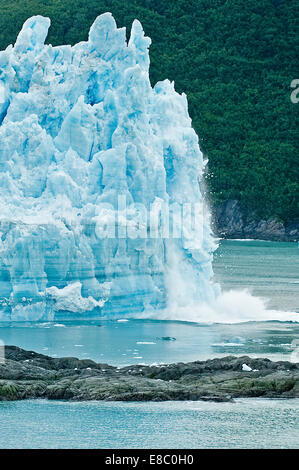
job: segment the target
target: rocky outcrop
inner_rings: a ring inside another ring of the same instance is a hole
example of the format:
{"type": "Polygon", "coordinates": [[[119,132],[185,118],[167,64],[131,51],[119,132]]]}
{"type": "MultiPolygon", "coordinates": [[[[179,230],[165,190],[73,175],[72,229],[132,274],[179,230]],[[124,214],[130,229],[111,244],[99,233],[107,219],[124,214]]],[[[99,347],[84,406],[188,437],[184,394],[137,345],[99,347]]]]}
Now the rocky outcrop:
{"type": "Polygon", "coordinates": [[[294,221],[285,225],[281,222],[274,218],[262,220],[257,218],[253,215],[247,216],[242,212],[238,200],[228,200],[217,206],[213,212],[213,226],[215,234],[220,237],[225,238],[264,239],[262,240],[285,241],[299,241],[299,221],[294,221]]]}
{"type": "Polygon", "coordinates": [[[227,357],[201,361],[156,366],[136,365],[119,368],[95,362],[91,360],[81,360],[72,357],[62,358],[53,358],[30,351],[26,351],[14,346],[6,346],[5,351],[5,362],[0,365],[0,400],[19,400],[31,398],[41,398],[70,400],[149,401],[184,400],[202,400],[229,401],[237,397],[253,397],[284,398],[299,397],[299,364],[284,362],[273,362],[268,359],[255,359],[247,357],[227,357]]]}

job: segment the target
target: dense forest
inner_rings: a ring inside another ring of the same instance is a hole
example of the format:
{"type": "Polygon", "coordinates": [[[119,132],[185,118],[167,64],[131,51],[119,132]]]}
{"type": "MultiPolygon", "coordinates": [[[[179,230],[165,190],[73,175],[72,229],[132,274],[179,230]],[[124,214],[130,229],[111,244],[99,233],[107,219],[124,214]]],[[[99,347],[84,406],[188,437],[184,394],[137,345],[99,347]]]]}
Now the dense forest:
{"type": "Polygon", "coordinates": [[[244,211],[262,217],[276,217],[283,221],[298,219],[298,205],[299,183],[296,147],[298,132],[298,117],[299,105],[291,102],[291,81],[298,78],[299,37],[298,24],[299,0],[121,0],[0,0],[0,51],[13,42],[24,21],[30,16],[38,14],[50,17],[52,24],[47,42],[54,44],[73,44],[87,38],[89,28],[97,15],[107,11],[112,12],[119,26],[126,26],[129,34],[132,22],[137,17],[142,23],[146,34],[152,38],[151,55],[151,83],[167,78],[175,81],[176,91],[187,93],[193,125],[199,136],[201,148],[210,160],[207,175],[208,188],[215,204],[228,199],[238,199],[244,211]]]}

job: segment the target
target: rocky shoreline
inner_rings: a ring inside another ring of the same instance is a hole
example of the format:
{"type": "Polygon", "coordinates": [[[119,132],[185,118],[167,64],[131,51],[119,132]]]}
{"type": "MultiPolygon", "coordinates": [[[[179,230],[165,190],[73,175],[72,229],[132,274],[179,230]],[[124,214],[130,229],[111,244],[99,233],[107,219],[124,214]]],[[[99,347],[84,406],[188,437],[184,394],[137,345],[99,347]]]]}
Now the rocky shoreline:
{"type": "Polygon", "coordinates": [[[207,400],[212,401],[229,401],[239,397],[288,398],[299,398],[299,363],[281,362],[273,362],[268,359],[231,356],[203,361],[160,365],[133,365],[120,368],[98,363],[87,359],[81,360],[72,357],[54,358],[13,346],[5,346],[5,361],[0,364],[0,400],[7,401],[39,398],[71,400],[75,401],[92,400],[125,401],[207,400]]]}
{"type": "Polygon", "coordinates": [[[238,200],[227,200],[221,204],[213,208],[212,207],[213,219],[213,230],[216,235],[222,238],[239,239],[255,239],[273,241],[278,241],[299,242],[299,221],[294,221],[284,224],[280,221],[274,218],[266,219],[262,220],[253,214],[249,216],[242,213],[238,200]]]}

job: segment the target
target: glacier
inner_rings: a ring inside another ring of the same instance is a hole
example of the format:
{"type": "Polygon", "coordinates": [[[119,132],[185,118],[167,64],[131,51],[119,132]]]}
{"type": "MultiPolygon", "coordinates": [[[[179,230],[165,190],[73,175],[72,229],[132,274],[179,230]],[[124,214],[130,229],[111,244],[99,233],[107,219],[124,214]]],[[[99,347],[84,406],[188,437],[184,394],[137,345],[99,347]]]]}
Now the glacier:
{"type": "MultiPolygon", "coordinates": [[[[113,317],[159,311],[173,305],[183,305],[191,300],[210,303],[220,290],[212,282],[212,257],[216,244],[211,232],[208,212],[202,220],[200,235],[192,235],[183,227],[181,236],[160,236],[162,207],[191,208],[195,204],[204,207],[203,174],[205,163],[189,116],[186,96],[175,91],[174,84],[166,80],[152,87],[149,78],[149,48],[151,40],[145,36],[141,24],[135,19],[128,42],[125,28],[118,28],[112,14],[106,13],[97,18],[91,28],[86,42],[55,47],[45,44],[51,20],[40,16],[28,18],[14,44],[0,54],[0,321],[49,321],[57,319],[113,317]],[[149,213],[154,215],[154,233],[149,232],[149,213]],[[130,226],[134,230],[128,237],[130,226]]],[[[174,228],[177,223],[177,212],[171,209],[169,219],[174,228]]]]}
{"type": "Polygon", "coordinates": [[[97,17],[91,28],[87,41],[76,44],[53,47],[45,43],[51,20],[36,15],[26,21],[14,45],[0,52],[0,322],[41,322],[106,318],[151,318],[195,321],[207,323],[270,320],[298,321],[298,313],[267,310],[263,300],[252,296],[246,291],[230,291],[222,293],[219,286],[213,282],[212,260],[217,244],[210,227],[210,214],[206,205],[203,175],[206,163],[200,150],[197,136],[192,127],[185,94],[179,95],[168,79],[152,87],[149,78],[149,48],[151,40],[145,36],[141,24],[135,19],[128,42],[125,28],[118,28],[110,12],[97,17]]]}

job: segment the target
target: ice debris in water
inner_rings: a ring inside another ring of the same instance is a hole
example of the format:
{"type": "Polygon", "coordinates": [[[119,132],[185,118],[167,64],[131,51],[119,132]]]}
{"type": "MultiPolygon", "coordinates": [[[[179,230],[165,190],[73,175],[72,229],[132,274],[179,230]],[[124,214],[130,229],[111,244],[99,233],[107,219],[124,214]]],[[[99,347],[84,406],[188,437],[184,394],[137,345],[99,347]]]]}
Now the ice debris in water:
{"type": "Polygon", "coordinates": [[[140,208],[158,207],[160,203],[181,205],[203,203],[202,175],[205,164],[188,113],[186,95],[175,93],[174,84],[167,80],[158,83],[152,88],[149,78],[149,38],[145,37],[141,24],[135,19],[128,44],[125,28],[118,28],[111,14],[105,13],[96,19],[90,30],[88,40],[72,47],[68,45],[55,47],[44,44],[50,24],[49,18],[35,16],[26,21],[15,43],[0,54],[0,320],[46,320],[116,315],[135,314],[149,310],[163,309],[172,302],[183,305],[190,300],[209,303],[216,296],[216,288],[212,284],[212,253],[215,247],[210,229],[208,216],[204,218],[202,235],[191,239],[184,229],[182,237],[148,237],[148,218],[140,208]],[[118,230],[124,225],[141,229],[142,236],[103,236],[113,225],[118,210],[118,230]],[[130,210],[119,210],[119,196],[123,197],[130,210]]]}
{"type": "Polygon", "coordinates": [[[242,365],[242,370],[245,371],[252,371],[254,372],[259,370],[257,369],[253,369],[245,363],[243,364],[242,365]]]}
{"type": "Polygon", "coordinates": [[[245,363],[243,364],[242,365],[242,370],[245,371],[252,371],[252,368],[245,363]]]}

